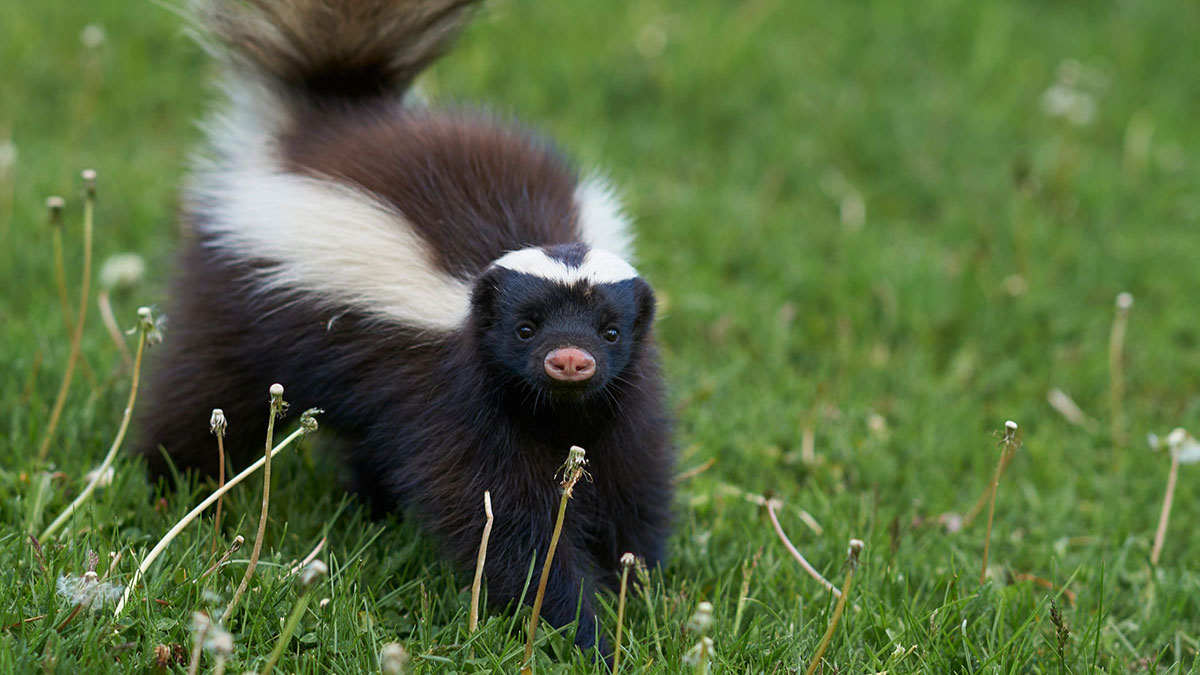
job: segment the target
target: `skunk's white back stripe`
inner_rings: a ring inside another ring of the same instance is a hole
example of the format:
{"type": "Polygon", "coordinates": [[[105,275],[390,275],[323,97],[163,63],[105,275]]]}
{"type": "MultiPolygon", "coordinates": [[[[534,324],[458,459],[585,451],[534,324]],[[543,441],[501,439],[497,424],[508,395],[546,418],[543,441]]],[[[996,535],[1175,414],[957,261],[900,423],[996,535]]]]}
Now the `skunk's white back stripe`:
{"type": "Polygon", "coordinates": [[[438,269],[427,246],[400,214],[363,190],[341,183],[281,172],[264,171],[260,169],[233,171],[226,169],[201,175],[190,195],[210,218],[198,226],[209,236],[209,244],[237,257],[268,260],[276,264],[262,271],[259,281],[265,288],[301,291],[343,310],[348,306],[378,317],[427,330],[449,331],[459,327],[469,313],[470,285],[438,269]]]}
{"type": "Polygon", "coordinates": [[[626,261],[610,252],[598,249],[592,249],[587,252],[581,265],[577,267],[570,266],[560,260],[549,257],[543,249],[534,247],[510,252],[495,261],[494,265],[517,272],[527,274],[566,285],[572,285],[584,280],[593,284],[614,283],[639,277],[637,271],[626,261]]]}
{"type": "Polygon", "coordinates": [[[624,211],[620,200],[609,183],[599,176],[591,176],[581,182],[575,192],[575,200],[579,215],[579,228],[584,242],[594,249],[609,251],[626,260],[633,259],[633,237],[629,220],[624,211]]]}

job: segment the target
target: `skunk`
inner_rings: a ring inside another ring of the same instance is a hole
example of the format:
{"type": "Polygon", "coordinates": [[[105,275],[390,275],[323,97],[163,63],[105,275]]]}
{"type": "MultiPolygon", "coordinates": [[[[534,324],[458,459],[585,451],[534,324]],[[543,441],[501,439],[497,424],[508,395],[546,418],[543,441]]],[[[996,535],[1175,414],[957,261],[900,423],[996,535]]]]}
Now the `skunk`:
{"type": "Polygon", "coordinates": [[[630,551],[652,567],[662,560],[670,523],[673,453],[653,332],[655,294],[630,263],[631,234],[620,204],[602,180],[584,179],[552,144],[527,130],[479,112],[436,109],[403,101],[415,76],[443,51],[473,10],[473,0],[207,0],[198,4],[203,36],[223,65],[221,83],[229,103],[206,124],[209,152],[197,162],[185,190],[184,240],[168,310],[172,330],[158,357],[140,424],[140,450],[154,476],[180,470],[216,473],[217,455],[207,424],[211,408],[221,407],[230,421],[226,445],[235,465],[244,465],[263,451],[269,385],[283,382],[294,410],[324,407],[323,423],[348,440],[344,454],[356,488],[374,507],[409,514],[461,567],[473,567],[484,522],[482,492],[490,490],[496,518],[485,570],[491,600],[501,606],[521,596],[532,560],[541,569],[561,493],[554,474],[573,444],[586,448],[591,480],[575,490],[549,578],[542,615],[559,628],[577,619],[576,644],[601,647],[593,606],[595,589],[616,584],[620,555],[630,551]]]}

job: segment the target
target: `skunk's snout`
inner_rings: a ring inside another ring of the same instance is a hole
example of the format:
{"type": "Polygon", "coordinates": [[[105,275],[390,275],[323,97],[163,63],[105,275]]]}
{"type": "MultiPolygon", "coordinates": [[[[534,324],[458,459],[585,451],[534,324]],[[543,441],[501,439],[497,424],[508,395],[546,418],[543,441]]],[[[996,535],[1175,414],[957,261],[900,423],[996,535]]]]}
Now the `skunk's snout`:
{"type": "Polygon", "coordinates": [[[544,359],[544,369],[548,376],[555,380],[567,382],[582,382],[591,378],[596,373],[596,365],[594,357],[586,351],[575,347],[565,347],[552,350],[544,359]]]}

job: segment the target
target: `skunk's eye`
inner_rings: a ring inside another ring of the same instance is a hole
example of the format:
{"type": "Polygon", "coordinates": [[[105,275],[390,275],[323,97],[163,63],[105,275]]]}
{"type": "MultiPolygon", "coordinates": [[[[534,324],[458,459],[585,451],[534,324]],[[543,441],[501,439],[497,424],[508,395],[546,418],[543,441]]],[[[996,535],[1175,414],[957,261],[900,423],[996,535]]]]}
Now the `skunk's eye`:
{"type": "Polygon", "coordinates": [[[517,327],[517,336],[522,340],[528,340],[534,337],[536,333],[536,329],[531,323],[524,323],[517,327]]]}
{"type": "Polygon", "coordinates": [[[611,343],[615,343],[619,338],[619,332],[615,327],[610,327],[602,332],[602,336],[607,342],[611,343]]]}

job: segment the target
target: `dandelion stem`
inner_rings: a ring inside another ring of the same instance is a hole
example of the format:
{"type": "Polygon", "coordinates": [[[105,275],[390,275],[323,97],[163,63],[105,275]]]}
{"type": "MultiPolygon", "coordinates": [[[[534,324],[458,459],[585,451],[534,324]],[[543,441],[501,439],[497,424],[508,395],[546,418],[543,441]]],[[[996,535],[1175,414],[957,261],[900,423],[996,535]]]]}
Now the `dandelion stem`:
{"type": "Polygon", "coordinates": [[[1133,303],[1133,296],[1126,292],[1118,295],[1115,302],[1116,308],[1110,336],[1109,355],[1111,421],[1111,432],[1114,446],[1119,449],[1126,445],[1125,420],[1123,404],[1125,385],[1123,370],[1123,352],[1129,314],[1133,303]]]}
{"type": "Polygon", "coordinates": [[[130,392],[119,429],[107,454],[100,465],[94,472],[93,477],[77,497],[42,533],[39,539],[44,540],[58,530],[92,494],[114,460],[122,444],[130,423],[139,388],[140,370],[148,333],[153,326],[152,318],[147,322],[148,309],[139,321],[139,338],[131,381],[130,392]]]}
{"type": "MultiPolygon", "coordinates": [[[[137,583],[157,558],[188,524],[195,520],[202,512],[214,503],[223,495],[235,487],[263,466],[265,462],[265,457],[259,459],[225,483],[223,487],[211,494],[174,525],[149,553],[139,566],[126,589],[123,597],[114,611],[114,618],[119,617],[137,583]]],[[[272,457],[290,445],[293,441],[308,432],[305,428],[298,428],[270,451],[272,457]]]]}
{"type": "MultiPolygon", "coordinates": [[[[993,497],[993,488],[989,483],[989,487],[985,489],[971,509],[964,517],[962,523],[962,528],[966,528],[970,526],[974,520],[993,497]]],[[[1015,452],[1016,446],[1005,445],[1005,450],[1001,456],[998,470],[997,483],[999,478],[1002,478],[1015,452]]]]}
{"type": "Polygon", "coordinates": [[[132,368],[132,356],[114,316],[108,292],[102,289],[97,296],[98,309],[103,322],[112,341],[120,353],[126,369],[132,368]]]}
{"type": "Polygon", "coordinates": [[[613,675],[617,675],[619,671],[622,652],[623,625],[626,603],[626,598],[629,570],[635,563],[635,558],[631,552],[624,553],[620,560],[622,568],[619,591],[616,637],[612,671],[613,675]]]}
{"type": "Polygon", "coordinates": [[[222,624],[227,624],[233,615],[240,600],[248,587],[258,562],[262,547],[268,518],[271,477],[271,463],[273,438],[275,419],[283,412],[284,406],[282,384],[273,384],[270,388],[271,401],[264,455],[263,474],[263,496],[258,529],[245,574],[220,620],[222,624]]]}
{"type": "Polygon", "coordinates": [[[1175,490],[1180,462],[1178,453],[1172,449],[1172,460],[1163,504],[1151,554],[1151,564],[1157,568],[1165,541],[1166,533],[1175,490]]]}
{"type": "Polygon", "coordinates": [[[987,569],[990,547],[990,540],[993,526],[995,505],[1000,478],[1007,463],[1006,459],[1014,452],[1017,444],[1016,433],[1018,425],[1009,419],[1005,424],[1002,440],[1003,449],[991,482],[987,526],[985,536],[985,545],[983,553],[980,580],[981,585],[987,581],[987,569]]]}
{"type": "Polygon", "coordinates": [[[529,622],[527,640],[524,654],[522,672],[532,672],[532,655],[537,626],[553,559],[561,533],[568,502],[572,496],[574,487],[583,474],[586,463],[584,449],[577,446],[572,446],[567,460],[563,466],[562,494],[556,520],[543,566],[529,622]]]}
{"type": "Polygon", "coordinates": [[[776,532],[789,551],[801,566],[811,577],[815,579],[838,598],[844,593],[826,579],[814,568],[808,562],[787,537],[782,528],[775,512],[776,501],[768,498],[765,502],[767,510],[776,532]]]}
{"type": "Polygon", "coordinates": [[[843,585],[845,592],[839,596],[831,619],[814,656],[807,670],[805,675],[813,675],[829,645],[843,613],[847,598],[852,588],[853,578],[859,562],[859,556],[863,547],[863,542],[856,539],[851,539],[847,563],[847,569],[843,585]]]}
{"type": "MultiPolygon", "coordinates": [[[[225,454],[223,444],[223,440],[227,426],[223,411],[219,408],[214,408],[210,420],[210,431],[217,437],[218,455],[218,493],[224,485],[226,477],[225,466],[225,454]]],[[[222,513],[223,497],[218,497],[215,510],[211,551],[211,555],[215,555],[218,549],[218,538],[222,513]]]]}
{"type": "Polygon", "coordinates": [[[490,492],[485,490],[484,495],[484,507],[486,518],[477,559],[477,563],[472,588],[469,615],[469,634],[473,634],[478,624],[480,591],[486,558],[488,543],[494,520],[491,503],[490,492]]]}
{"type": "MultiPolygon", "coordinates": [[[[50,212],[52,228],[52,244],[54,260],[56,286],[65,334],[74,335],[74,324],[71,313],[65,271],[63,237],[62,209],[64,205],[60,197],[52,197],[46,201],[50,212]]],[[[86,359],[80,359],[81,369],[93,389],[97,389],[97,383],[94,374],[88,366],[86,359]]]]}
{"type": "Polygon", "coordinates": [[[40,463],[44,461],[56,432],[79,357],[83,329],[86,319],[90,287],[95,197],[95,172],[87,169],[83,174],[86,191],[84,214],[84,256],[80,290],[80,301],[66,367],[44,435],[38,451],[37,460],[40,463]]]}

